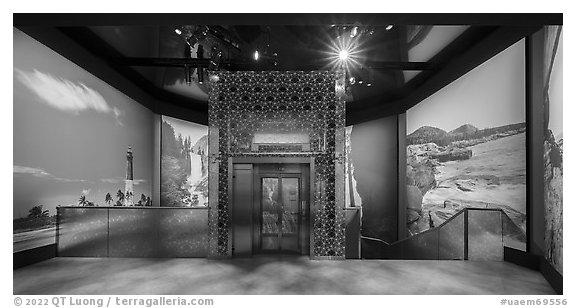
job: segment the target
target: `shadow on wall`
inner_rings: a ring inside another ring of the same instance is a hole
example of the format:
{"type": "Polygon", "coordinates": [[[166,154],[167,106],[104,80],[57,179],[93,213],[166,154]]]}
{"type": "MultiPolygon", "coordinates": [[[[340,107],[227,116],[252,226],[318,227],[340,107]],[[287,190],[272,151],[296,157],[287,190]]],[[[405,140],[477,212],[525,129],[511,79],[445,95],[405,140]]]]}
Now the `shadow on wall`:
{"type": "Polygon", "coordinates": [[[398,239],[397,224],[398,210],[396,206],[398,202],[397,195],[398,181],[397,183],[398,160],[397,154],[398,150],[397,143],[397,120],[396,115],[360,124],[354,125],[351,135],[351,157],[354,168],[354,177],[357,183],[356,187],[362,201],[363,213],[361,235],[368,237],[376,238],[392,243],[398,239]]]}

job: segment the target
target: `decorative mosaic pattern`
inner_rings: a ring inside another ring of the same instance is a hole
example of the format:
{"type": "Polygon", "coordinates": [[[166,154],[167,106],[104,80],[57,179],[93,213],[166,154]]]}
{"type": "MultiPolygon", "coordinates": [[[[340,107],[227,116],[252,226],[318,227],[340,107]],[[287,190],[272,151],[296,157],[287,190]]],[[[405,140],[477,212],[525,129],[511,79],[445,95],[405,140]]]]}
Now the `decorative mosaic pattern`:
{"type": "Polygon", "coordinates": [[[231,226],[229,211],[229,195],[228,162],[230,157],[249,156],[313,156],[315,169],[314,198],[310,208],[313,227],[311,234],[311,257],[316,258],[343,259],[345,255],[344,220],[344,180],[345,106],[343,98],[344,78],[341,73],[313,71],[315,72],[211,72],[210,77],[209,114],[209,154],[210,158],[209,175],[209,230],[209,257],[227,257],[232,255],[230,242],[231,226]],[[276,134],[287,135],[304,134],[309,136],[309,146],[267,146],[253,147],[254,134],[276,134]]]}

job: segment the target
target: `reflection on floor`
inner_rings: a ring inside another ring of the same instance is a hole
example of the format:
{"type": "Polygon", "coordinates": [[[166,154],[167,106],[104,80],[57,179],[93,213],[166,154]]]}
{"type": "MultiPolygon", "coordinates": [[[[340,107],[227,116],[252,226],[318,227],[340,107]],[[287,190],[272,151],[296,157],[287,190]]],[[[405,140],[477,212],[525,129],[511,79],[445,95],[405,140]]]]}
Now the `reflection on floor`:
{"type": "Polygon", "coordinates": [[[344,261],[313,261],[303,257],[261,257],[252,259],[217,260],[197,259],[56,258],[23,268],[14,271],[13,285],[15,294],[304,294],[445,294],[556,294],[540,273],[505,262],[441,261],[350,260],[344,261]]]}

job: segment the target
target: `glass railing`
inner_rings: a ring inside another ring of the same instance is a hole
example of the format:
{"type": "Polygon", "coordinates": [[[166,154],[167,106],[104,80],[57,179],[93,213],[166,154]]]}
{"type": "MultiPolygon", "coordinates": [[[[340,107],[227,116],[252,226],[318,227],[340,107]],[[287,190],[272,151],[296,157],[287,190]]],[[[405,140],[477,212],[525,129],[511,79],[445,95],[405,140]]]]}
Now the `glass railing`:
{"type": "Polygon", "coordinates": [[[503,260],[504,247],[521,248],[525,236],[523,231],[513,223],[511,219],[501,209],[468,208],[462,210],[437,227],[393,243],[387,243],[378,239],[362,237],[362,245],[371,249],[363,249],[362,258],[395,259],[448,260],[474,260],[478,261],[497,260],[503,260]]]}
{"type": "Polygon", "coordinates": [[[59,256],[92,257],[207,257],[208,228],[208,208],[170,208],[166,207],[148,208],[124,207],[59,207],[56,235],[56,242],[59,256]]]}

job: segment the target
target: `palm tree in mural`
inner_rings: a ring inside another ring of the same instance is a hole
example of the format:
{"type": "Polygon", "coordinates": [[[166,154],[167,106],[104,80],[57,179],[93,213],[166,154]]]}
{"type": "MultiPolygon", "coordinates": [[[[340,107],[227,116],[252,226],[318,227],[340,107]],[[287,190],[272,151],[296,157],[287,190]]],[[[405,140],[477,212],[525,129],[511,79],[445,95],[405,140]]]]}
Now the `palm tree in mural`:
{"type": "Polygon", "coordinates": [[[49,210],[43,210],[43,205],[37,205],[39,206],[35,206],[29,210],[28,218],[34,218],[49,217],[49,210]]]}
{"type": "Polygon", "coordinates": [[[110,205],[113,200],[113,198],[112,198],[110,193],[107,193],[105,197],[105,203],[109,204],[108,205],[109,207],[110,205]]]}
{"type": "Polygon", "coordinates": [[[124,202],[125,198],[125,197],[124,193],[120,190],[118,190],[117,195],[118,200],[116,205],[118,206],[122,206],[124,202]]]}
{"type": "Polygon", "coordinates": [[[146,205],[146,201],[147,201],[145,194],[141,194],[141,197],[139,203],[138,201],[139,205],[144,206],[146,205]]]}
{"type": "Polygon", "coordinates": [[[78,204],[80,206],[86,206],[88,202],[86,199],[85,195],[81,195],[79,199],[78,204]]]}

